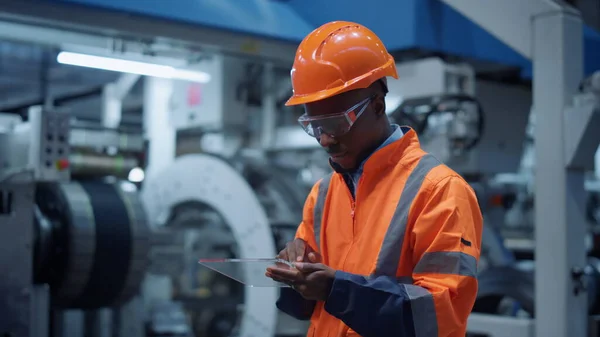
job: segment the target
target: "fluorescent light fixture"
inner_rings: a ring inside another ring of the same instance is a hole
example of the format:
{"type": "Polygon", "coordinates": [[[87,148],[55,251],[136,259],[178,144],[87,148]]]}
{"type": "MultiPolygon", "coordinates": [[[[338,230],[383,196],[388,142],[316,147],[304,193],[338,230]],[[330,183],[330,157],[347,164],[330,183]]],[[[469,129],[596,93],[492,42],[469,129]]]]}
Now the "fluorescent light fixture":
{"type": "Polygon", "coordinates": [[[169,66],[121,59],[98,56],[63,51],[58,54],[57,58],[57,62],[64,64],[92,68],[125,73],[129,73],[162,78],[175,79],[201,83],[208,83],[211,79],[211,75],[204,72],[180,69],[169,66]]]}

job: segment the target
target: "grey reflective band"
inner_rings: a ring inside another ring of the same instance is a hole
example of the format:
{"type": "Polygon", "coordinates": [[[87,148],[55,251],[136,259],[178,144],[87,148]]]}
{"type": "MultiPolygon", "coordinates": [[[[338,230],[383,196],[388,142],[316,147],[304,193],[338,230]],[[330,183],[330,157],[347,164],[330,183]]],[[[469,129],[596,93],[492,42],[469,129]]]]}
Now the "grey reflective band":
{"type": "Polygon", "coordinates": [[[427,290],[421,287],[413,285],[402,285],[409,297],[413,320],[414,332],[414,337],[438,337],[438,329],[436,312],[432,294],[427,290]]]}
{"type": "Polygon", "coordinates": [[[460,252],[429,252],[424,254],[413,270],[413,273],[423,273],[446,274],[465,276],[476,277],[477,267],[477,261],[473,256],[460,252]]]}
{"type": "Polygon", "coordinates": [[[408,220],[409,212],[414,199],[420,190],[425,178],[430,171],[441,164],[436,158],[429,154],[427,154],[420,159],[418,164],[409,176],[403,190],[382,244],[376,264],[375,275],[385,275],[395,277],[400,262],[403,243],[408,220]]]}
{"type": "Polygon", "coordinates": [[[323,219],[323,213],[325,205],[328,192],[329,186],[333,173],[331,173],[324,177],[319,184],[316,202],[314,208],[314,218],[313,222],[314,226],[314,233],[316,241],[317,247],[316,247],[319,252],[321,251],[320,240],[320,236],[323,219]]]}

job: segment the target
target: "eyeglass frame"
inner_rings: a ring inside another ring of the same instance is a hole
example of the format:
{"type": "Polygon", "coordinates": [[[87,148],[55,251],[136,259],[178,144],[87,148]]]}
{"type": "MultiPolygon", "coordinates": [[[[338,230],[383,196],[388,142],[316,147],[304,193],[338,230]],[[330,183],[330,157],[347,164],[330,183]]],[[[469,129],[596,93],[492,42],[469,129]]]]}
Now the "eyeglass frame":
{"type": "Polygon", "coordinates": [[[336,113],[313,117],[308,117],[308,114],[306,112],[298,118],[298,122],[306,133],[310,136],[318,139],[320,135],[325,134],[330,137],[333,138],[341,137],[350,131],[358,119],[364,112],[376,96],[377,95],[372,95],[362,100],[345,111],[340,113],[336,113]],[[345,117],[349,125],[347,129],[344,133],[337,135],[333,135],[323,131],[321,127],[317,127],[320,131],[319,136],[311,135],[303,123],[321,120],[330,118],[334,117],[345,117]],[[353,120],[349,115],[358,109],[362,104],[362,108],[355,114],[353,120]]]}

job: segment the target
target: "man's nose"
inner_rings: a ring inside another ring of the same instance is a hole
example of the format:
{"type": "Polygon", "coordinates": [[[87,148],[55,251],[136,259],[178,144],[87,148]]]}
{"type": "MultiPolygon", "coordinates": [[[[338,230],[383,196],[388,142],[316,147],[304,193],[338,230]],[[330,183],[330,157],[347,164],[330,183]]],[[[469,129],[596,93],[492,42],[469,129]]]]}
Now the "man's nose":
{"type": "Polygon", "coordinates": [[[332,137],[326,134],[321,134],[318,140],[321,146],[326,148],[336,143],[336,140],[332,137]]]}

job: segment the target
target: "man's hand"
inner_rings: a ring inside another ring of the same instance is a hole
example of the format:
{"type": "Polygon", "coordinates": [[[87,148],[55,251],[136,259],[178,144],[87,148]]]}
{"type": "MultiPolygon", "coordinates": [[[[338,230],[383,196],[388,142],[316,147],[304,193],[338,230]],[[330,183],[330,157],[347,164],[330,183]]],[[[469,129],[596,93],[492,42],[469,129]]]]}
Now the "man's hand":
{"type": "Polygon", "coordinates": [[[302,262],[307,260],[310,253],[314,253],[314,250],[303,240],[298,238],[294,240],[287,243],[285,248],[277,255],[277,258],[285,260],[291,262],[302,262]]]}
{"type": "Polygon", "coordinates": [[[321,263],[315,261],[320,261],[320,257],[312,252],[308,258],[314,262],[298,262],[294,263],[295,269],[286,269],[274,267],[268,268],[266,276],[272,278],[277,281],[285,283],[290,285],[307,300],[318,300],[325,301],[329,294],[335,275],[335,270],[321,263]]]}

